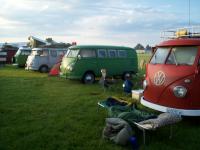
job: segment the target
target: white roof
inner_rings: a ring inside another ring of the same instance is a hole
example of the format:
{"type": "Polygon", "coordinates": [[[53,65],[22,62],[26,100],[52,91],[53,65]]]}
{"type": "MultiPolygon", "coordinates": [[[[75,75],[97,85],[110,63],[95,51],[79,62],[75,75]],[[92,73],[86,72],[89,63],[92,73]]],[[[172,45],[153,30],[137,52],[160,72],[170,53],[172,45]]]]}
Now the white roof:
{"type": "Polygon", "coordinates": [[[37,38],[33,36],[28,37],[31,38],[31,39],[39,41],[43,43],[47,44],[47,42],[38,38],[37,38]]]}

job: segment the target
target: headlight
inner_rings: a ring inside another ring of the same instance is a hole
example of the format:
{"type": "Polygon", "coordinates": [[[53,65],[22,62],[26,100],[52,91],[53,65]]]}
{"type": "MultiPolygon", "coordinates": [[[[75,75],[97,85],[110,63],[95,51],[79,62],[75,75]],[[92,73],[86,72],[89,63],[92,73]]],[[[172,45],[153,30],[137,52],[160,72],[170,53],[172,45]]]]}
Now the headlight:
{"type": "Polygon", "coordinates": [[[174,86],[173,92],[176,97],[181,98],[185,97],[186,93],[187,93],[187,89],[185,87],[181,86],[176,86],[175,88],[174,86]]]}
{"type": "Polygon", "coordinates": [[[148,85],[146,80],[144,80],[143,83],[143,89],[146,89],[147,85],[148,85]]]}
{"type": "Polygon", "coordinates": [[[125,84],[122,84],[123,89],[125,86],[125,84]]]}
{"type": "Polygon", "coordinates": [[[71,66],[67,66],[67,69],[70,71],[74,70],[72,69],[74,68],[70,65],[71,66]]]}

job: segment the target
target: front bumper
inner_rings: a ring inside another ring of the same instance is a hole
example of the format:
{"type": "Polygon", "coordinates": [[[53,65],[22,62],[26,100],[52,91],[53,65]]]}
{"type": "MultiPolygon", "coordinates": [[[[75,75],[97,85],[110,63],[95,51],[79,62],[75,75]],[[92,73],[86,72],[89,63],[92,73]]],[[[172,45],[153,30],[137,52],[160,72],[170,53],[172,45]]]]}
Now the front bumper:
{"type": "Polygon", "coordinates": [[[82,77],[83,76],[78,76],[74,74],[72,73],[74,72],[66,72],[64,73],[60,72],[59,76],[63,78],[72,79],[81,79],[82,77]]]}
{"type": "Polygon", "coordinates": [[[153,103],[151,103],[151,102],[144,99],[144,95],[142,98],[141,96],[141,104],[145,106],[158,111],[171,113],[184,116],[200,116],[200,109],[193,109],[195,110],[187,109],[180,109],[168,107],[160,105],[153,103]]]}

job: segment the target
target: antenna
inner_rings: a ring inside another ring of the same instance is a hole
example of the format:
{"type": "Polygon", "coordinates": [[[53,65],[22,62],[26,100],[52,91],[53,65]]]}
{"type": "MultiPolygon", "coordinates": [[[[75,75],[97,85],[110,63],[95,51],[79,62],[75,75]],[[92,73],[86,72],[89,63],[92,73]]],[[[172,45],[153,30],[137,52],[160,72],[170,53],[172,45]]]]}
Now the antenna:
{"type": "Polygon", "coordinates": [[[188,24],[189,22],[189,27],[190,25],[190,0],[189,0],[189,4],[188,7],[189,5],[188,13],[189,17],[188,15],[189,19],[188,17],[189,21],[188,24]]]}

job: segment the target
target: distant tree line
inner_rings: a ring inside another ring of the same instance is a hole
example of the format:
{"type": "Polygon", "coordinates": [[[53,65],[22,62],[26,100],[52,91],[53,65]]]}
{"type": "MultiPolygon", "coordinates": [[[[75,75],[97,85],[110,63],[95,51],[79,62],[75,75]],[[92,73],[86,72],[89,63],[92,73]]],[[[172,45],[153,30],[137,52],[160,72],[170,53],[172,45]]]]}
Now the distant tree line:
{"type": "Polygon", "coordinates": [[[137,50],[142,50],[151,51],[151,47],[148,43],[145,48],[143,45],[139,43],[133,48],[137,50]]]}

